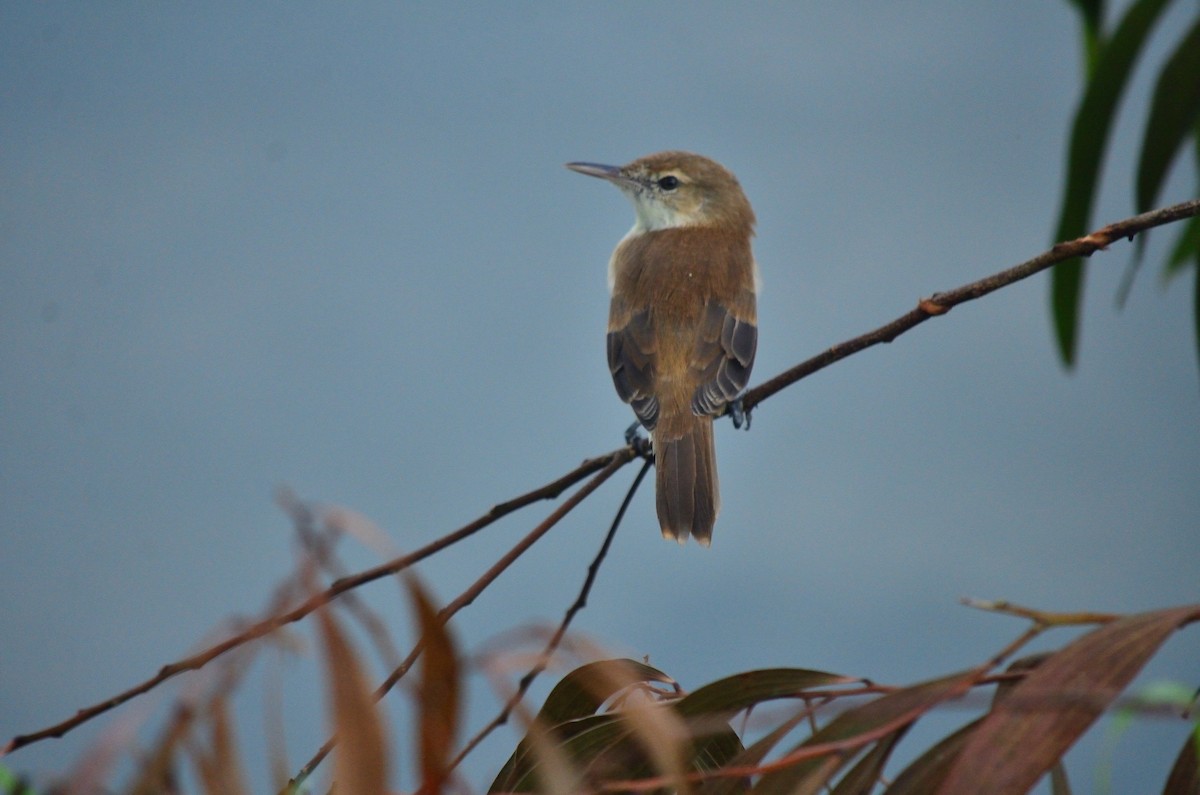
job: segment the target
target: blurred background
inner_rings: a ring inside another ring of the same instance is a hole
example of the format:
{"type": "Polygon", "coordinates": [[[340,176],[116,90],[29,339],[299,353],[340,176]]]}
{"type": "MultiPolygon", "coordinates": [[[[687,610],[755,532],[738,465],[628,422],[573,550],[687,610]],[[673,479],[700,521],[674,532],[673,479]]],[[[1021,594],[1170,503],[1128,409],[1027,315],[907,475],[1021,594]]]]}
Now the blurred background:
{"type": "MultiPolygon", "coordinates": [[[[736,172],[759,215],[756,252],[764,277],[755,383],[910,309],[918,298],[998,271],[1048,248],[1061,195],[1067,134],[1082,82],[1077,18],[1068,4],[964,4],[947,0],[918,4],[365,4],[5,4],[0,7],[0,115],[0,543],[0,738],[35,730],[135,683],[196,646],[231,616],[257,612],[296,562],[293,524],[272,498],[277,487],[369,517],[396,550],[410,550],[620,444],[632,414],[615,396],[605,364],[606,260],[634,216],[616,189],[561,168],[570,159],[619,164],[662,148],[694,149],[736,172]]],[[[1171,231],[1151,235],[1147,262],[1123,311],[1113,301],[1133,247],[1123,242],[1091,260],[1078,369],[1064,372],[1051,339],[1046,275],[1010,287],[802,381],[759,407],[750,433],[717,429],[723,508],[711,550],[660,540],[649,483],[637,497],[575,629],[613,653],[647,658],[689,688],[756,666],[816,667],[898,684],[941,675],[986,659],[1025,625],[960,607],[958,597],[1004,598],[1050,610],[1138,611],[1197,600],[1200,412],[1189,285],[1158,279],[1171,231]]],[[[477,652],[514,628],[553,625],[573,599],[635,469],[625,468],[452,623],[464,651],[477,652]]],[[[1161,785],[1187,726],[1151,719],[1126,732],[1094,731],[1069,760],[1081,790],[1145,791],[1161,785]]],[[[448,602],[553,507],[548,502],[507,520],[418,568],[431,590],[448,602]]],[[[1133,162],[1157,61],[1138,71],[1116,131],[1094,226],[1131,215],[1133,162]]],[[[312,645],[282,665],[288,748],[298,766],[326,736],[312,645]]],[[[111,717],[3,760],[41,782],[69,770],[111,717]]],[[[255,789],[269,787],[260,695],[252,686],[239,707],[241,737],[255,789]]],[[[1196,682],[1200,640],[1195,629],[1172,641],[1142,679],[1196,682]]],[[[504,728],[466,761],[465,780],[483,789],[518,739],[504,728]]],[[[363,591],[403,637],[411,620],[394,582],[363,591]]],[[[471,685],[468,732],[497,710],[479,675],[471,685]]],[[[353,540],[342,549],[353,569],[376,564],[381,556],[353,540]]],[[[1195,179],[1180,167],[1161,204],[1188,199],[1195,179]]],[[[1168,17],[1150,49],[1159,62],[1173,40],[1168,17]]],[[[411,786],[408,739],[400,732],[401,786],[411,786]]],[[[116,714],[151,715],[162,694],[116,714]]],[[[397,725],[407,722],[400,698],[389,703],[397,725]]],[[[944,732],[969,718],[949,711],[944,732]]]]}

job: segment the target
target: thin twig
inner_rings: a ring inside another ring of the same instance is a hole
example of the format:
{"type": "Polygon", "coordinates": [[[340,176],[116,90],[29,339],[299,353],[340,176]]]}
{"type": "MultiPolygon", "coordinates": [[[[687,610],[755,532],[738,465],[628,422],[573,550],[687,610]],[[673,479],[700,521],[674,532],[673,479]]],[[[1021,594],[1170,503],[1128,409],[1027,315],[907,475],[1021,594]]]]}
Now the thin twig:
{"type": "MultiPolygon", "coordinates": [[[[923,704],[911,708],[891,720],[864,731],[845,738],[800,747],[775,760],[755,765],[727,766],[687,773],[682,777],[689,783],[697,783],[716,778],[741,778],[761,775],[790,767],[808,759],[852,752],[883,738],[914,722],[931,709],[931,705],[923,704]]],[[[605,781],[599,788],[607,792],[636,792],[660,789],[678,783],[679,776],[674,775],[661,775],[633,780],[605,781]]],[[[970,678],[965,677],[955,687],[944,695],[939,703],[953,699],[970,690],[974,683],[970,678]]]]}
{"type": "Polygon", "coordinates": [[[557,650],[574,616],[585,607],[601,564],[605,558],[627,509],[653,462],[647,458],[635,478],[618,510],[598,552],[588,568],[585,580],[575,601],[567,610],[561,622],[532,667],[520,680],[517,687],[496,716],[467,742],[449,765],[450,769],[455,769],[472,750],[494,730],[507,722],[513,710],[522,700],[535,679],[546,669],[553,655],[557,650]]]}
{"type": "Polygon", "coordinates": [[[572,485],[595,472],[619,462],[621,466],[636,456],[630,447],[624,447],[599,457],[587,460],[565,475],[543,486],[495,506],[475,520],[416,551],[359,573],[336,580],[324,591],[311,595],[296,607],[253,624],[227,639],[190,656],[164,666],[152,677],[106,700],[80,710],[70,718],[38,731],[13,737],[0,752],[2,756],[35,742],[54,737],[60,737],[76,727],[149,691],[180,673],[200,669],[223,654],[299,620],[346,592],[378,579],[397,573],[488,526],[504,516],[537,501],[555,498],[572,485]]]}
{"type": "MultiPolygon", "coordinates": [[[[311,506],[286,489],[279,489],[276,496],[276,503],[291,517],[303,548],[313,561],[326,576],[335,581],[347,575],[336,553],[336,546],[340,533],[328,524],[319,528],[317,518],[311,506]]],[[[396,666],[399,654],[388,633],[382,618],[362,599],[352,592],[346,592],[341,595],[341,606],[359,621],[384,665],[389,667],[396,666]]]]}
{"type": "MultiPolygon", "coordinates": [[[[1030,627],[985,662],[962,673],[933,701],[916,705],[886,722],[850,736],[820,743],[805,744],[782,756],[769,762],[746,766],[727,766],[686,774],[688,783],[696,783],[715,778],[737,778],[761,775],[783,769],[813,758],[852,752],[879,740],[911,724],[932,710],[962,697],[976,687],[995,681],[991,671],[1049,627],[1035,621],[1030,627]]],[[[660,775],[641,779],[604,782],[601,786],[602,791],[647,791],[661,788],[675,781],[674,777],[660,775]]],[[[838,698],[846,694],[834,690],[831,696],[838,698]]]]}
{"type": "Polygon", "coordinates": [[[1102,624],[1109,623],[1123,617],[1119,614],[1092,612],[1050,612],[1022,606],[1005,600],[985,600],[969,597],[964,597],[959,600],[963,605],[988,612],[993,612],[1025,618],[1042,627],[1069,626],[1087,624],[1102,624]]]}
{"type": "Polygon", "coordinates": [[[1145,213],[1109,225],[1076,240],[1059,243],[1046,252],[1011,268],[951,290],[919,300],[915,308],[884,326],[833,346],[748,391],[742,398],[742,408],[747,412],[771,396],[794,383],[846,357],[880,343],[887,343],[930,318],[945,314],[953,307],[978,298],[1070,259],[1089,256],[1121,238],[1131,239],[1137,234],[1152,228],[1200,214],[1200,198],[1145,213]]]}
{"type": "MultiPolygon", "coordinates": [[[[635,457],[632,448],[624,448],[612,456],[612,460],[598,473],[560,505],[541,523],[527,534],[470,586],[438,612],[438,621],[443,625],[460,610],[468,605],[506,569],[580,503],[619,469],[635,457]]],[[[424,650],[425,639],[422,635],[405,659],[374,692],[373,697],[378,702],[405,675],[424,650]]],[[[330,738],[289,783],[283,792],[295,792],[298,788],[336,745],[336,736],[330,738]]]]}

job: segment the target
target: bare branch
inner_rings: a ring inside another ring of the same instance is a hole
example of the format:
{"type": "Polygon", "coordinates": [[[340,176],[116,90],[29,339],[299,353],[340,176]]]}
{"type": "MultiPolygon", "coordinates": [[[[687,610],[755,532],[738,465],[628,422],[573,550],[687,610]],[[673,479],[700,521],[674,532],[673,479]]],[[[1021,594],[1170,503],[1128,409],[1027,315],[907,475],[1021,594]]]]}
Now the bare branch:
{"type": "Polygon", "coordinates": [[[599,550],[588,568],[584,583],[575,601],[567,610],[561,622],[531,669],[521,678],[515,691],[494,718],[470,739],[452,761],[450,768],[456,768],[468,754],[493,731],[506,723],[511,713],[524,697],[533,682],[546,668],[560,644],[575,615],[584,608],[600,567],[608,551],[628,507],[649,469],[652,459],[646,459],[630,487],[618,510],[599,550]]]}
{"type": "Polygon", "coordinates": [[[1005,614],[1025,618],[1042,627],[1067,626],[1086,624],[1100,624],[1112,622],[1120,618],[1120,614],[1089,612],[1065,613],[1044,611],[1019,605],[1006,600],[983,600],[965,596],[959,601],[966,606],[981,610],[1005,614]]]}
{"type": "Polygon", "coordinates": [[[0,757],[35,742],[61,736],[82,724],[154,688],[180,673],[201,668],[223,654],[306,617],[317,609],[348,591],[375,580],[397,573],[480,530],[506,515],[537,501],[556,497],[573,484],[595,472],[610,467],[620,467],[635,457],[633,449],[625,447],[596,458],[587,460],[567,474],[539,488],[494,506],[479,518],[414,552],[357,574],[341,578],[324,591],[314,594],[289,611],[269,617],[250,626],[229,638],[190,656],[164,666],[152,677],[106,700],[82,709],[70,718],[35,732],[13,737],[0,752],[0,757]]]}
{"type": "MultiPolygon", "coordinates": [[[[162,667],[156,675],[106,700],[78,711],[73,717],[33,733],[15,736],[0,751],[0,757],[34,742],[63,735],[83,723],[150,690],[181,672],[198,669],[225,653],[291,623],[299,621],[324,604],[357,587],[401,571],[484,528],[504,516],[537,501],[557,497],[561,492],[589,475],[602,470],[610,473],[642,453],[631,445],[587,461],[561,478],[492,508],[476,520],[410,554],[338,580],[289,611],[262,620],[226,640],[193,655],[162,667]]],[[[1090,255],[1121,238],[1130,238],[1149,229],[1200,214],[1200,198],[1118,221],[1079,239],[1057,244],[1047,252],[1007,270],[919,301],[915,309],[885,325],[836,345],[757,386],[744,394],[742,404],[747,412],[777,392],[831,364],[882,342],[889,342],[929,318],[944,314],[956,305],[970,301],[1070,259],[1090,255]]]]}
{"type": "Polygon", "coordinates": [[[743,409],[748,412],[769,397],[796,382],[846,357],[880,343],[889,343],[897,337],[932,317],[943,315],[955,306],[978,298],[1070,259],[1089,256],[1121,238],[1131,238],[1146,230],[1200,214],[1200,198],[1145,213],[1109,225],[1076,240],[1056,244],[1048,251],[1009,269],[945,292],[941,292],[920,300],[914,309],[885,325],[832,347],[749,390],[742,398],[743,409]]]}
{"type": "MultiPolygon", "coordinates": [[[[507,568],[581,502],[634,457],[632,448],[626,448],[613,455],[607,465],[589,481],[559,506],[541,523],[526,535],[459,596],[439,610],[437,618],[443,625],[460,610],[468,605],[507,568]]],[[[425,638],[421,637],[406,658],[375,691],[374,698],[378,702],[405,675],[424,650],[425,638]]],[[[284,792],[294,792],[320,763],[336,744],[336,737],[331,737],[288,785],[284,792]]]]}

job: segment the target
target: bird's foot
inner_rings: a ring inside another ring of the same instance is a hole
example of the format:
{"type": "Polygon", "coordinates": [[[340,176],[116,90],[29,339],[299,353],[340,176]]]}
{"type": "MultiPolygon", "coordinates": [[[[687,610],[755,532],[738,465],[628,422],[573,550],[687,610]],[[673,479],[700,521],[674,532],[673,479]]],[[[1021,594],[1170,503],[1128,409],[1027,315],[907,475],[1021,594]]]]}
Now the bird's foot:
{"type": "Polygon", "coordinates": [[[644,458],[648,458],[651,454],[651,443],[648,437],[640,433],[641,427],[641,422],[635,422],[625,430],[624,436],[626,443],[632,447],[638,455],[644,458]]]}
{"type": "Polygon", "coordinates": [[[732,420],[735,429],[741,429],[744,423],[746,431],[750,430],[751,418],[751,414],[743,408],[743,399],[740,397],[730,403],[728,410],[732,420]]]}

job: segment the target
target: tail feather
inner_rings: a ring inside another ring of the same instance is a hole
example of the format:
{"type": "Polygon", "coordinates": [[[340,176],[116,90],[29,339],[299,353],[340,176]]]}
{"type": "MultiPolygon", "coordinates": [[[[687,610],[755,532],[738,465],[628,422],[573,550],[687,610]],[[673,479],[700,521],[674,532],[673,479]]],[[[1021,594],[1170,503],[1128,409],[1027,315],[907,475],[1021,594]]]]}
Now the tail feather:
{"type": "Polygon", "coordinates": [[[656,499],[658,516],[664,537],[674,539],[682,543],[691,535],[703,546],[710,545],[713,528],[720,505],[713,436],[712,419],[705,417],[693,417],[693,421],[680,437],[672,439],[654,439],[656,470],[656,499]]]}

